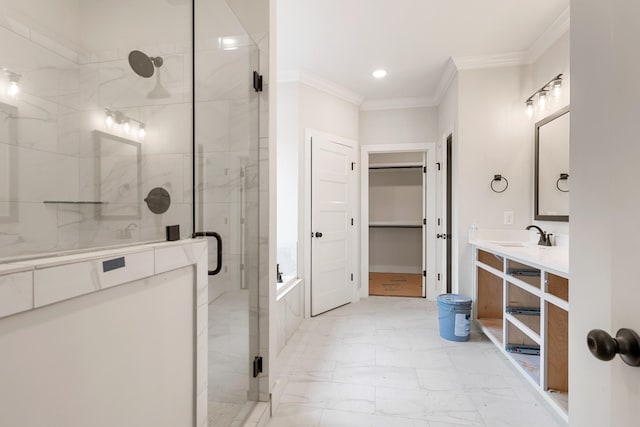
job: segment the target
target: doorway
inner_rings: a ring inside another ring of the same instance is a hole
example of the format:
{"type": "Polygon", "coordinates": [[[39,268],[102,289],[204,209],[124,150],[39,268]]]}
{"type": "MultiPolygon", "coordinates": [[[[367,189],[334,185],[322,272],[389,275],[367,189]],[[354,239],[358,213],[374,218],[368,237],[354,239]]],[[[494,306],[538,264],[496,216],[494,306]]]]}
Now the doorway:
{"type": "Polygon", "coordinates": [[[419,144],[408,144],[363,146],[361,156],[361,216],[362,278],[361,297],[372,295],[421,297],[434,300],[437,294],[435,275],[435,167],[435,143],[419,144]]]}

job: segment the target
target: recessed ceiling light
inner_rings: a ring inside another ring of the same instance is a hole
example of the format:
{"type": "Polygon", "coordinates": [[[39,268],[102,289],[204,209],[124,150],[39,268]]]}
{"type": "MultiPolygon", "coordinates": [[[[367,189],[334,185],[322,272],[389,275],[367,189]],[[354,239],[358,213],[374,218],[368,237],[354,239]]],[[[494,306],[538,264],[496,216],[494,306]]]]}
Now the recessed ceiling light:
{"type": "Polygon", "coordinates": [[[371,74],[376,78],[379,79],[383,78],[387,75],[387,71],[383,69],[380,69],[375,71],[371,74]]]}

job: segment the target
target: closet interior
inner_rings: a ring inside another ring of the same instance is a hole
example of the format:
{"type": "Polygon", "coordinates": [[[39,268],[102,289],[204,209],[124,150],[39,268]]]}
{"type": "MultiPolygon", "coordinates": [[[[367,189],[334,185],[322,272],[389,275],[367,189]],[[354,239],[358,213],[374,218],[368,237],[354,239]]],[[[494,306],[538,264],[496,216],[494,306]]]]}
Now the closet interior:
{"type": "Polygon", "coordinates": [[[425,297],[425,292],[425,197],[425,153],[371,153],[369,159],[369,294],[383,296],[425,297]]]}

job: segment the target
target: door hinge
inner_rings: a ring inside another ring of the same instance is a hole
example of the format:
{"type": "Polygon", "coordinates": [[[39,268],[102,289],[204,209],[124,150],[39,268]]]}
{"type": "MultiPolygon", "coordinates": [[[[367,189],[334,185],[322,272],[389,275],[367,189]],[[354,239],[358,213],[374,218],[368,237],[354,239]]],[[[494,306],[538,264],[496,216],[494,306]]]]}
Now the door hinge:
{"type": "Polygon", "coordinates": [[[441,169],[441,163],[439,162],[437,162],[436,165],[438,171],[442,170],[441,169]]]}
{"type": "Polygon", "coordinates": [[[353,283],[354,279],[354,275],[352,272],[350,275],[350,279],[353,283]]]}
{"type": "Polygon", "coordinates": [[[440,273],[438,273],[437,276],[437,280],[440,281],[441,280],[440,275],[440,273]]]}
{"type": "Polygon", "coordinates": [[[263,372],[263,359],[261,356],[257,356],[254,358],[253,365],[253,377],[256,378],[259,374],[263,372]]]}
{"type": "Polygon", "coordinates": [[[423,168],[423,173],[426,173],[427,171],[427,169],[425,165],[423,168]]]}
{"type": "Polygon", "coordinates": [[[263,76],[261,75],[256,71],[254,71],[253,74],[253,87],[256,92],[262,92],[263,90],[263,76]]]}
{"type": "Polygon", "coordinates": [[[437,225],[440,226],[441,224],[441,220],[439,217],[437,220],[437,225]]]}
{"type": "Polygon", "coordinates": [[[426,218],[423,218],[423,225],[426,225],[427,223],[427,222],[426,218]]]}
{"type": "Polygon", "coordinates": [[[423,273],[423,277],[426,277],[426,270],[423,270],[422,275],[423,273]]]}
{"type": "Polygon", "coordinates": [[[351,169],[352,171],[355,170],[355,166],[356,164],[355,162],[351,162],[351,169]]]}
{"type": "Polygon", "coordinates": [[[354,226],[354,218],[351,218],[351,226],[354,226]]]}

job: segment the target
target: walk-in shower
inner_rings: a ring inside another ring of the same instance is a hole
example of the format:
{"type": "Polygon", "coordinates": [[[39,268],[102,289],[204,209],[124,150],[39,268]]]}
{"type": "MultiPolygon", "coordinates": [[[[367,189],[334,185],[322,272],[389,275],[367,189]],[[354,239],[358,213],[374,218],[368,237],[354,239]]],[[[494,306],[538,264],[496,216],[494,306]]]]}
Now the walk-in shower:
{"type": "Polygon", "coordinates": [[[183,240],[199,232],[217,233],[222,243],[219,249],[215,239],[209,239],[209,267],[219,273],[209,279],[209,411],[210,425],[226,426],[241,422],[259,396],[258,379],[253,376],[253,359],[259,355],[259,264],[261,247],[259,243],[260,193],[259,94],[252,88],[253,72],[259,69],[260,49],[225,0],[162,1],[152,0],[58,0],[54,5],[48,0],[4,1],[0,17],[0,98],[0,258],[11,259],[165,240],[166,226],[179,225],[183,240]],[[219,40],[231,36],[243,41],[233,50],[219,47],[219,40]]]}

